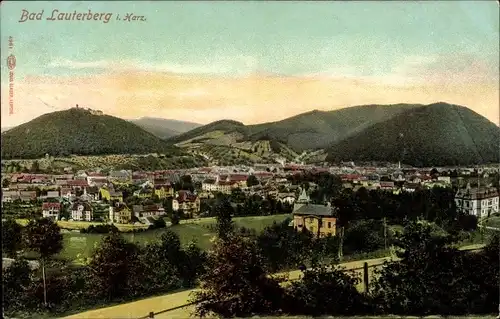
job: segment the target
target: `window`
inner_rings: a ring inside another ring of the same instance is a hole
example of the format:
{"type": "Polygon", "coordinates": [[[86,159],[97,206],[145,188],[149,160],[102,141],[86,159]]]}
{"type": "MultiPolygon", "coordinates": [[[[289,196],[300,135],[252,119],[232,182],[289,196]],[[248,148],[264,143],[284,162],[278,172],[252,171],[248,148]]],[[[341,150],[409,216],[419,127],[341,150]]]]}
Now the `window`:
{"type": "Polygon", "coordinates": [[[331,222],[328,222],[328,228],[331,228],[331,222]]]}

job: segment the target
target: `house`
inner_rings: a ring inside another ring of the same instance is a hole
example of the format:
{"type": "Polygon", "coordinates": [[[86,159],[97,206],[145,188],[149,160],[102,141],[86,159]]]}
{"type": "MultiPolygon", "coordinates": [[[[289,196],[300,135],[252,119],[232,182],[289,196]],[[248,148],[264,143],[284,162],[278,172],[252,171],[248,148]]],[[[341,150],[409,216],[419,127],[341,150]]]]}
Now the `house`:
{"type": "Polygon", "coordinates": [[[165,211],[163,207],[160,205],[152,204],[154,205],[144,205],[146,206],[140,205],[134,205],[133,208],[133,212],[135,216],[139,218],[144,217],[159,217],[165,215],[165,211]]]}
{"type": "Polygon", "coordinates": [[[93,217],[93,213],[92,208],[90,204],[86,202],[76,202],[72,204],[71,209],[71,219],[75,221],[92,221],[93,217]]]}
{"type": "Polygon", "coordinates": [[[111,187],[102,187],[100,190],[100,196],[102,200],[106,199],[108,202],[115,201],[123,202],[123,193],[121,192],[117,192],[111,187]]]}
{"type": "Polygon", "coordinates": [[[382,181],[380,183],[380,188],[381,190],[385,190],[392,191],[394,188],[394,182],[382,181]]]}
{"type": "Polygon", "coordinates": [[[27,201],[36,200],[37,198],[36,191],[20,191],[20,199],[23,201],[27,201]]]}
{"type": "Polygon", "coordinates": [[[281,203],[287,203],[291,205],[292,204],[295,202],[295,194],[293,193],[278,193],[277,197],[278,199],[281,203]]]}
{"type": "Polygon", "coordinates": [[[61,197],[69,200],[74,200],[72,199],[76,198],[76,193],[74,190],[69,187],[61,187],[60,191],[60,195],[61,197]]]}
{"type": "Polygon", "coordinates": [[[230,174],[226,181],[231,182],[238,185],[237,186],[237,187],[244,188],[248,185],[247,184],[248,175],[244,174],[230,174]]]}
{"type": "Polygon", "coordinates": [[[486,217],[499,212],[499,194],[497,188],[491,187],[471,188],[469,183],[466,187],[467,188],[458,190],[455,196],[455,203],[458,211],[479,217],[486,217]]]}
{"type": "Polygon", "coordinates": [[[10,190],[8,191],[2,191],[2,202],[6,202],[6,203],[14,201],[18,199],[20,199],[20,192],[18,191],[14,191],[10,190]]]}
{"type": "Polygon", "coordinates": [[[420,188],[420,184],[418,183],[405,183],[403,187],[403,190],[407,192],[413,192],[419,188],[420,188]]]}
{"type": "Polygon", "coordinates": [[[315,237],[324,237],[328,235],[336,236],[336,219],[334,216],[334,211],[330,204],[324,205],[319,205],[311,204],[309,198],[304,189],[294,205],[293,218],[293,225],[294,229],[302,231],[302,230],[306,229],[312,233],[315,237]]]}
{"type": "Polygon", "coordinates": [[[109,180],[114,182],[128,184],[128,183],[132,183],[132,171],[125,170],[122,170],[118,171],[111,171],[109,174],[109,180]]]}
{"type": "Polygon", "coordinates": [[[205,180],[202,184],[202,189],[203,191],[214,192],[220,192],[226,194],[231,194],[232,189],[237,188],[239,184],[237,182],[231,181],[227,181],[227,177],[222,175],[223,180],[205,180]]]}
{"type": "Polygon", "coordinates": [[[173,197],[174,193],[173,187],[165,185],[158,185],[154,187],[154,193],[159,199],[163,199],[169,197],[173,197]]]}
{"type": "Polygon", "coordinates": [[[198,196],[194,194],[189,191],[181,190],[176,195],[172,202],[172,207],[174,211],[182,210],[186,214],[197,215],[200,211],[200,200],[198,196]]]}
{"type": "Polygon", "coordinates": [[[152,188],[146,187],[134,192],[134,196],[136,196],[143,199],[152,198],[152,197],[154,193],[152,188]]]}
{"type": "Polygon", "coordinates": [[[44,218],[48,218],[56,220],[59,220],[59,215],[61,211],[61,204],[59,203],[46,202],[42,204],[42,215],[44,218]]]}
{"type": "Polygon", "coordinates": [[[100,188],[101,187],[105,186],[108,182],[108,181],[107,177],[97,176],[88,176],[87,178],[87,182],[89,186],[96,187],[100,188]]]}
{"type": "Polygon", "coordinates": [[[124,203],[116,202],[115,205],[110,205],[109,210],[109,220],[113,223],[123,224],[127,224],[131,222],[132,216],[132,212],[124,203]]]}

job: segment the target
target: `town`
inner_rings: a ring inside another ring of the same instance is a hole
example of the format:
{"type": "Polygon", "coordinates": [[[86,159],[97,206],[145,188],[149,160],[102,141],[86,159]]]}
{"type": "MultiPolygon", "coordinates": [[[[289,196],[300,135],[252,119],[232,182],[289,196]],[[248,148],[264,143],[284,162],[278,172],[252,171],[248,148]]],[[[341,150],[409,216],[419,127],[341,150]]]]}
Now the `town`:
{"type": "MultiPolygon", "coordinates": [[[[279,213],[292,212],[302,215],[325,214],[315,210],[313,205],[297,208],[307,195],[301,184],[294,183],[294,177],[304,174],[330,174],[339,177],[342,189],[356,191],[362,188],[369,190],[381,190],[395,194],[437,187],[457,189],[455,200],[457,208],[477,217],[488,217],[499,212],[499,194],[493,183],[498,173],[498,167],[462,168],[402,168],[397,165],[385,167],[361,167],[346,162],[344,166],[331,167],[293,164],[257,164],[252,167],[245,166],[225,167],[206,167],[183,170],[145,171],[133,171],[121,170],[104,173],[99,170],[81,170],[73,173],[59,174],[24,173],[2,174],[2,208],[4,217],[19,214],[16,218],[27,218],[46,217],[57,221],[86,222],[98,222],[116,224],[152,225],[154,220],[167,215],[185,219],[191,218],[210,217],[211,211],[207,203],[219,193],[227,195],[236,194],[249,198],[254,197],[279,203],[279,213]]],[[[319,186],[312,182],[308,186],[309,194],[319,186]]],[[[313,204],[325,206],[327,198],[323,198],[313,204]]],[[[235,208],[242,208],[237,199],[232,203],[235,208]]],[[[333,215],[334,207],[322,209],[333,215]]]]}

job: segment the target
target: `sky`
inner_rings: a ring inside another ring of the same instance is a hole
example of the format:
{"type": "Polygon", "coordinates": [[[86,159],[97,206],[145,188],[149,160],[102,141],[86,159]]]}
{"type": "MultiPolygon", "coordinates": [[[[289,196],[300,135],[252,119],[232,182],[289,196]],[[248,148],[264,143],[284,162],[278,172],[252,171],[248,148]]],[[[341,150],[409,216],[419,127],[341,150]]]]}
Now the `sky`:
{"type": "Polygon", "coordinates": [[[331,110],[362,104],[430,103],[441,101],[466,106],[499,125],[499,3],[493,1],[427,1],[417,2],[361,1],[338,2],[188,1],[127,1],[45,2],[1,1],[1,61],[13,54],[17,61],[11,78],[6,62],[1,62],[1,127],[18,125],[43,114],[79,105],[101,110],[108,114],[128,119],[146,116],[191,121],[203,124],[222,119],[234,119],[249,124],[273,121],[316,109],[331,110]],[[57,20],[58,13],[85,14],[84,20],[57,20]],[[87,20],[88,12],[99,15],[101,20],[87,20]],[[9,49],[9,36],[13,45],[9,49]]]}

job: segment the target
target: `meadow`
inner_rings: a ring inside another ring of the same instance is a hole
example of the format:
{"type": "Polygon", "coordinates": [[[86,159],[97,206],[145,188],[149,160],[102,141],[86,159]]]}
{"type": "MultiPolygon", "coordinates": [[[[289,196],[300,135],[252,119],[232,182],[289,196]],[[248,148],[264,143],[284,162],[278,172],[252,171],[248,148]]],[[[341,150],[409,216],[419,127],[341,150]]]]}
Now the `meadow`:
{"type": "MultiPolygon", "coordinates": [[[[211,239],[216,235],[212,227],[216,222],[214,218],[201,218],[190,220],[182,220],[180,224],[168,228],[176,233],[180,237],[181,244],[185,245],[194,240],[200,248],[207,250],[211,247],[211,239]]],[[[63,249],[59,255],[59,257],[72,260],[89,257],[95,247],[106,234],[95,234],[81,233],[76,230],[74,231],[68,231],[63,233],[63,249]]],[[[253,216],[232,218],[238,227],[245,227],[260,232],[275,221],[279,223],[291,215],[286,214],[285,215],[253,216]]],[[[121,234],[129,241],[142,245],[153,242],[158,241],[162,233],[166,232],[166,228],[135,233],[127,232],[121,234]]],[[[77,227],[66,225],[69,229],[77,227]]],[[[91,223],[85,223],[87,228],[91,223]]],[[[73,222],[73,224],[79,224],[80,222],[73,222]]]]}

